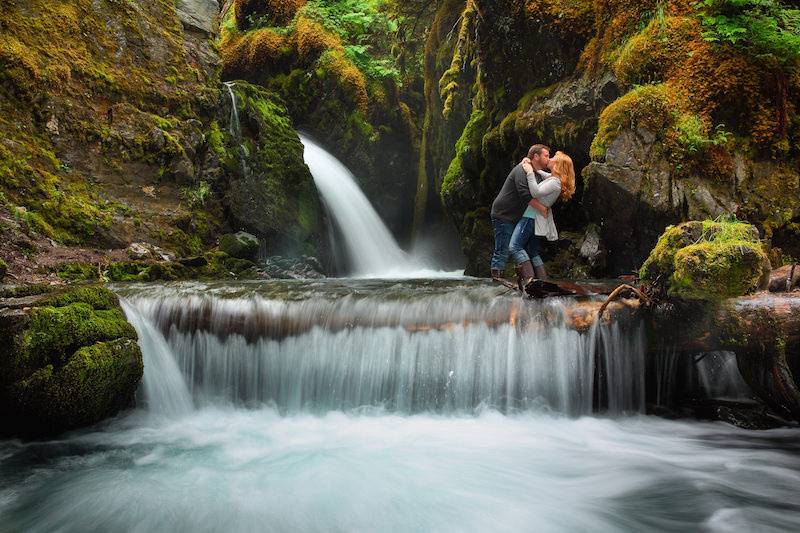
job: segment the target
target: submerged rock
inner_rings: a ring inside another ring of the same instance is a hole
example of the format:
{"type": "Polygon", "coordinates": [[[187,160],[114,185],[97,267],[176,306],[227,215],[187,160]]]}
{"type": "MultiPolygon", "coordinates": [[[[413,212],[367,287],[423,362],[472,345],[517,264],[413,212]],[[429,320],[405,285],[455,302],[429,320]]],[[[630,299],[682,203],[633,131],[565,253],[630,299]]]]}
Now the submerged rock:
{"type": "Polygon", "coordinates": [[[260,267],[270,278],[285,279],[319,279],[325,277],[325,271],[321,263],[316,257],[310,256],[304,256],[298,259],[289,257],[273,256],[260,263],[260,267]]]}
{"type": "Polygon", "coordinates": [[[770,270],[769,262],[760,242],[757,228],[748,224],[737,222],[692,221],[675,226],[669,226],[661,236],[639,272],[642,280],[652,282],[660,281],[666,283],[669,295],[680,298],[703,300],[719,300],[748,294],[764,286],[770,270]]]}
{"type": "Polygon", "coordinates": [[[225,234],[220,237],[219,242],[219,247],[221,251],[235,258],[252,260],[257,256],[259,248],[259,242],[258,238],[251,234],[246,232],[241,231],[234,234],[225,234]]]}
{"type": "MultiPolygon", "coordinates": [[[[133,327],[127,322],[116,296],[103,287],[90,286],[50,292],[44,287],[37,288],[38,294],[0,299],[0,416],[4,421],[0,435],[45,436],[93,424],[131,405],[143,373],[142,357],[133,327]]],[[[4,291],[4,294],[23,294],[30,291],[4,291]]]]}

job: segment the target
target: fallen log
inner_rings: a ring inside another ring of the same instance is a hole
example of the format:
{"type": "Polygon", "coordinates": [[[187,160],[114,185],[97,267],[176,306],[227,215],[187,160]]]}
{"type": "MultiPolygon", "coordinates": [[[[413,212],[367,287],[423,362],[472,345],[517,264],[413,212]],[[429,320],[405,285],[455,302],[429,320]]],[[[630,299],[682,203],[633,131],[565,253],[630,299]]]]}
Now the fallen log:
{"type": "Polygon", "coordinates": [[[664,309],[674,303],[661,304],[654,309],[650,317],[653,347],[669,346],[683,353],[695,353],[725,350],[736,353],[738,367],[742,376],[755,394],[778,413],[800,420],[800,299],[800,293],[778,293],[760,292],[755,294],[730,299],[717,304],[678,304],[672,309],[664,309]]]}

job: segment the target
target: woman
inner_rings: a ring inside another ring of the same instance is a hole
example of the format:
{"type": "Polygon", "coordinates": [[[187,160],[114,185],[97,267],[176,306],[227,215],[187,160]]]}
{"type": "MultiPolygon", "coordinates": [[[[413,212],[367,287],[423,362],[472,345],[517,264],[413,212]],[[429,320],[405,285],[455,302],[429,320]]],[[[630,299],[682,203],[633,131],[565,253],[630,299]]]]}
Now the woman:
{"type": "Polygon", "coordinates": [[[537,182],[536,173],[528,160],[522,160],[523,167],[526,172],[532,200],[515,228],[510,241],[509,250],[516,264],[516,271],[523,291],[533,279],[547,279],[543,262],[539,255],[540,239],[544,237],[551,241],[558,240],[551,207],[557,199],[567,202],[575,193],[575,172],[571,158],[559,150],[547,165],[552,174],[542,173],[544,180],[537,182]],[[537,213],[534,205],[538,202],[548,208],[546,217],[537,213]]]}

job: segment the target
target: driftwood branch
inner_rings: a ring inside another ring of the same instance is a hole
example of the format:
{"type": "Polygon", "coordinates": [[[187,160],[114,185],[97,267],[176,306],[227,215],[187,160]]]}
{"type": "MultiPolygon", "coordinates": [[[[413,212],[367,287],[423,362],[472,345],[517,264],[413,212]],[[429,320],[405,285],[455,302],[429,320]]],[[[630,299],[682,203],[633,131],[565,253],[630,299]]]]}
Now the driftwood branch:
{"type": "Polygon", "coordinates": [[[598,312],[598,318],[602,318],[604,312],[609,304],[620,296],[623,291],[631,291],[638,297],[642,304],[646,305],[650,303],[650,299],[640,290],[630,285],[624,284],[613,290],[604,303],[603,303],[598,312]]]}

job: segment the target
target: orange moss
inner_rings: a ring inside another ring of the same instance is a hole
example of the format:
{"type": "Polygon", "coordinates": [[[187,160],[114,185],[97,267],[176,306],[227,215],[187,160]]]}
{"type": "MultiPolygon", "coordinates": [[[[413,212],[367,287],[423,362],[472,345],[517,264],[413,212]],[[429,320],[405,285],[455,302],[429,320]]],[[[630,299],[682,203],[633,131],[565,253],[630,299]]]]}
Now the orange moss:
{"type": "Polygon", "coordinates": [[[641,32],[628,40],[620,49],[612,65],[614,72],[621,84],[627,86],[664,81],[671,70],[676,67],[681,69],[681,64],[689,58],[691,53],[690,42],[698,37],[701,30],[699,22],[695,17],[655,17],[641,32]]]}
{"type": "Polygon", "coordinates": [[[344,89],[347,94],[351,97],[356,106],[357,110],[366,115],[368,111],[369,99],[366,80],[364,74],[347,58],[342,50],[332,49],[327,52],[320,60],[321,66],[333,75],[344,89]]]}
{"type": "Polygon", "coordinates": [[[322,25],[306,17],[299,17],[295,25],[295,31],[293,38],[296,44],[299,57],[304,61],[313,61],[317,59],[327,50],[333,50],[343,53],[343,46],[340,38],[336,35],[327,31],[322,25]]]}
{"type": "Polygon", "coordinates": [[[227,77],[255,75],[268,71],[278,63],[285,52],[286,39],[271,29],[265,28],[239,35],[229,36],[220,54],[224,71],[227,77]]]}

